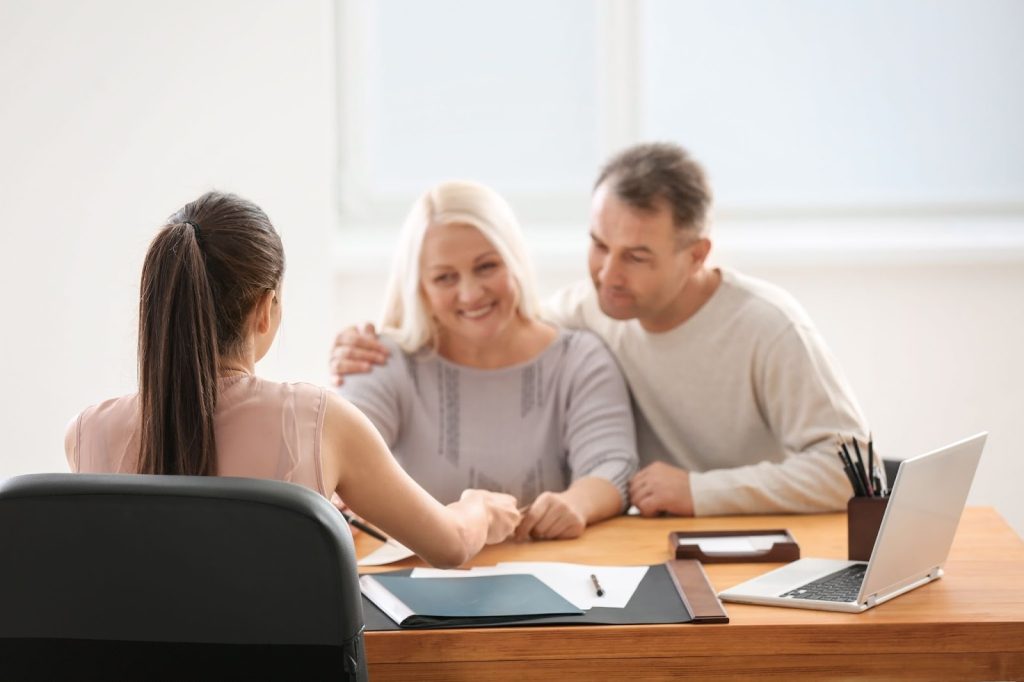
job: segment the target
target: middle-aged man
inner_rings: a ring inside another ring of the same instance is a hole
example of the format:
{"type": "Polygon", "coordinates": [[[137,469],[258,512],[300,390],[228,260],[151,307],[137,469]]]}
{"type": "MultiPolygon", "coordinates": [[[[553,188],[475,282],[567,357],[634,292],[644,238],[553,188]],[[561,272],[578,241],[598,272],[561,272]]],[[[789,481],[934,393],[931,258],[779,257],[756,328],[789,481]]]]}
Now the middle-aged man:
{"type": "MultiPolygon", "coordinates": [[[[678,145],[658,143],[633,146],[612,158],[600,172],[592,199],[589,265],[592,282],[582,281],[555,294],[546,306],[548,319],[564,326],[589,329],[600,336],[615,354],[627,379],[635,404],[641,469],[630,482],[630,497],[642,514],[708,515],[779,512],[817,512],[841,509],[852,492],[834,451],[836,433],[866,438],[865,421],[838,366],[802,307],[786,291],[731,270],[708,267],[710,191],[701,167],[678,145]]],[[[369,336],[350,327],[338,336],[331,363],[335,375],[366,370],[366,360],[375,361],[380,349],[369,336]]]]}

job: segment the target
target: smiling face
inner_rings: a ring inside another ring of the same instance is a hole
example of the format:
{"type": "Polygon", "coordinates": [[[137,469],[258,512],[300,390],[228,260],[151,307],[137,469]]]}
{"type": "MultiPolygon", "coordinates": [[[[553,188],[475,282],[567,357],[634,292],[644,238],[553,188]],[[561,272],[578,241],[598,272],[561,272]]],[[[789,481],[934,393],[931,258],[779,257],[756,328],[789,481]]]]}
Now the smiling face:
{"type": "Polygon", "coordinates": [[[420,285],[427,307],[437,324],[440,350],[445,354],[445,347],[453,345],[479,347],[500,340],[517,319],[517,285],[495,246],[476,227],[461,223],[430,226],[425,233],[420,255],[420,285]]]}

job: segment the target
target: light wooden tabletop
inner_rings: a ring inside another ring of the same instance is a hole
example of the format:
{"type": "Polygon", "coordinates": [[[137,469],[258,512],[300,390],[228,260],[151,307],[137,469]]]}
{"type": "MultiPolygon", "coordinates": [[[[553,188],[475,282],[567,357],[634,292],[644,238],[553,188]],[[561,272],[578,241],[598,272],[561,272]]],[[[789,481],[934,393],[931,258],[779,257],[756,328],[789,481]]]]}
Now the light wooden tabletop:
{"type": "MultiPolygon", "coordinates": [[[[805,679],[840,677],[855,679],[1024,679],[1024,543],[991,508],[968,508],[963,515],[943,578],[863,613],[851,614],[771,607],[725,604],[731,621],[728,625],[670,625],[500,628],[366,633],[366,646],[372,679],[585,679],[625,677],[636,679],[677,679],[680,675],[805,679]]],[[[800,516],[754,516],[689,519],[620,517],[591,527],[577,540],[502,544],[485,548],[469,565],[491,565],[500,561],[557,561],[613,565],[661,563],[669,559],[669,531],[788,529],[799,543],[803,557],[846,558],[846,514],[800,516]]],[[[706,572],[717,591],[738,584],[780,564],[707,564],[706,572]]],[[[380,543],[361,534],[356,538],[357,554],[363,557],[380,543]]],[[[365,572],[424,565],[414,559],[365,572]]]]}

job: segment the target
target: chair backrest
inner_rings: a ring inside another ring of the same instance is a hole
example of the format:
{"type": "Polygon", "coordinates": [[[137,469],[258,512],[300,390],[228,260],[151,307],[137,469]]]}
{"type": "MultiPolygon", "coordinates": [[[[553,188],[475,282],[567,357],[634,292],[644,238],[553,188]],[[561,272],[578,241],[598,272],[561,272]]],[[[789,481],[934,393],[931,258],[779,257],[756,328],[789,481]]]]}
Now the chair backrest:
{"type": "MultiPolygon", "coordinates": [[[[334,677],[366,679],[361,600],[352,538],[338,511],[325,498],[297,485],[268,480],[210,477],[68,474],[41,474],[16,477],[0,483],[0,642],[0,678],[7,678],[12,655],[27,656],[29,666],[50,666],[56,649],[82,666],[100,665],[110,672],[110,660],[133,661],[166,673],[169,666],[187,659],[229,664],[237,674],[251,663],[264,674],[275,661],[291,674],[311,663],[331,668],[334,677]]],[[[147,677],[146,669],[133,668],[133,676],[147,677]]]]}

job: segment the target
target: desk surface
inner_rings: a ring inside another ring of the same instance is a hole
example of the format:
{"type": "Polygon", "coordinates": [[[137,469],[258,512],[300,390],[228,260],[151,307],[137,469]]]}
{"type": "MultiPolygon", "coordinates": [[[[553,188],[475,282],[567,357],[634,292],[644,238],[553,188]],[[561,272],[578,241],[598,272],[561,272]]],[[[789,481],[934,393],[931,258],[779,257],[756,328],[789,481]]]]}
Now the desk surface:
{"type": "MultiPolygon", "coordinates": [[[[922,679],[1024,679],[1024,544],[992,508],[969,508],[964,512],[943,578],[858,615],[773,607],[725,604],[731,620],[729,625],[568,626],[387,632],[367,632],[365,645],[372,679],[484,679],[493,680],[652,679],[757,677],[762,679],[881,678],[922,679]]],[[[697,519],[619,517],[591,527],[577,540],[503,544],[486,548],[470,565],[489,565],[508,560],[533,561],[552,560],[593,564],[656,564],[669,558],[668,533],[673,530],[711,530],[788,528],[797,539],[804,557],[846,558],[845,514],[822,515],[701,518],[697,519]]],[[[719,564],[705,567],[717,591],[741,582],[780,564],[719,564]]],[[[362,533],[356,540],[357,554],[362,557],[380,544],[362,533]]],[[[409,559],[381,570],[424,565],[409,559]]]]}

